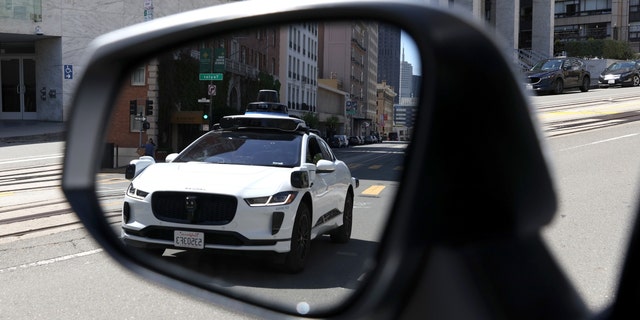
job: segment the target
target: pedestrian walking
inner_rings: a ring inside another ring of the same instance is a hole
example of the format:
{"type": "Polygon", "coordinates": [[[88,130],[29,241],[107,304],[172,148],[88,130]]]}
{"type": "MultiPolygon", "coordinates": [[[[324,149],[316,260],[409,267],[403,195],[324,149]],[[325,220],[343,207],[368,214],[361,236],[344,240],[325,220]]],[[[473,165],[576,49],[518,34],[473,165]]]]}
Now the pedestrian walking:
{"type": "Polygon", "coordinates": [[[156,146],[152,138],[149,138],[148,142],[144,145],[145,152],[144,155],[154,157],[155,155],[155,148],[156,146]]]}

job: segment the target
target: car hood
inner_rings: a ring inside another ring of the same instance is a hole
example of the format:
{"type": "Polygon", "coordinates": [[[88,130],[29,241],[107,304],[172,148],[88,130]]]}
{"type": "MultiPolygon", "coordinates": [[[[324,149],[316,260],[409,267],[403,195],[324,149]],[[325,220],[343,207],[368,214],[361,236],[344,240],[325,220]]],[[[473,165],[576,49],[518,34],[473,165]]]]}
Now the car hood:
{"type": "Polygon", "coordinates": [[[281,190],[286,187],[290,190],[290,175],[293,168],[284,168],[260,166],[220,164],[197,162],[189,162],[187,163],[159,163],[149,166],[137,177],[133,181],[134,186],[138,189],[149,192],[158,191],[175,191],[202,192],[250,196],[255,195],[267,195],[281,190]]]}
{"type": "Polygon", "coordinates": [[[623,69],[610,70],[606,70],[601,73],[603,75],[611,74],[612,75],[622,74],[631,72],[632,69],[630,68],[621,68],[623,69]]]}

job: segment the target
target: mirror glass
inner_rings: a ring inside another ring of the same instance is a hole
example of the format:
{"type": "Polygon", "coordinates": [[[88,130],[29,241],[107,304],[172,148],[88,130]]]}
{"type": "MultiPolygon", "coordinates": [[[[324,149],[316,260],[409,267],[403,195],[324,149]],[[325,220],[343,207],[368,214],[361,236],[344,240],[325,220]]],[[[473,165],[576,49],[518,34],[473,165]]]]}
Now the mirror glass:
{"type": "Polygon", "coordinates": [[[237,31],[222,35],[218,34],[153,56],[133,68],[120,87],[106,136],[101,168],[97,175],[97,188],[105,213],[112,222],[114,233],[136,254],[152,254],[162,261],[198,273],[212,285],[223,290],[305,314],[336,306],[356,291],[376,265],[375,256],[403,170],[404,153],[413,134],[420,80],[420,56],[411,38],[397,27],[372,21],[337,22],[310,22],[237,31]]]}

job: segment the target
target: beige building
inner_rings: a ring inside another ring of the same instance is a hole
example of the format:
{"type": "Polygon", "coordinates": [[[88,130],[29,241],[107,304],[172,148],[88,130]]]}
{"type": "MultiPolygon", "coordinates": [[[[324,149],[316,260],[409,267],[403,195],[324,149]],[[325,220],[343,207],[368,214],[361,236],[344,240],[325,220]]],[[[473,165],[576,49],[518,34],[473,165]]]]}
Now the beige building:
{"type": "Polygon", "coordinates": [[[382,137],[386,137],[388,133],[393,131],[394,119],[394,100],[397,94],[394,90],[395,89],[384,82],[377,84],[376,117],[375,115],[374,123],[376,130],[380,135],[382,137]]]}

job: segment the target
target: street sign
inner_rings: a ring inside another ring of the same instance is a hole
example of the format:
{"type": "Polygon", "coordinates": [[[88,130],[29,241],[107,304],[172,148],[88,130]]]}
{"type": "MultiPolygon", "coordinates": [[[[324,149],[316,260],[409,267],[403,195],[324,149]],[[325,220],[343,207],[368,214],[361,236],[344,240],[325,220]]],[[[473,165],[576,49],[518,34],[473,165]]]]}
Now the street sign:
{"type": "Polygon", "coordinates": [[[223,73],[200,73],[199,76],[199,80],[210,81],[222,81],[223,79],[223,73]]]}
{"type": "Polygon", "coordinates": [[[216,85],[210,84],[208,86],[208,92],[209,96],[215,96],[216,94],[216,85]]]}
{"type": "Polygon", "coordinates": [[[211,72],[212,68],[212,49],[210,48],[201,48],[200,51],[200,64],[199,71],[202,73],[211,72]]]}
{"type": "Polygon", "coordinates": [[[135,118],[134,116],[134,120],[139,121],[145,121],[146,119],[146,117],[136,116],[135,118]]]}
{"type": "Polygon", "coordinates": [[[214,55],[215,55],[214,59],[213,72],[218,73],[223,73],[225,70],[226,61],[225,60],[225,52],[224,48],[216,48],[214,51],[214,55]]]}
{"type": "Polygon", "coordinates": [[[64,78],[67,79],[73,79],[73,66],[71,65],[64,65],[64,78]]]}

